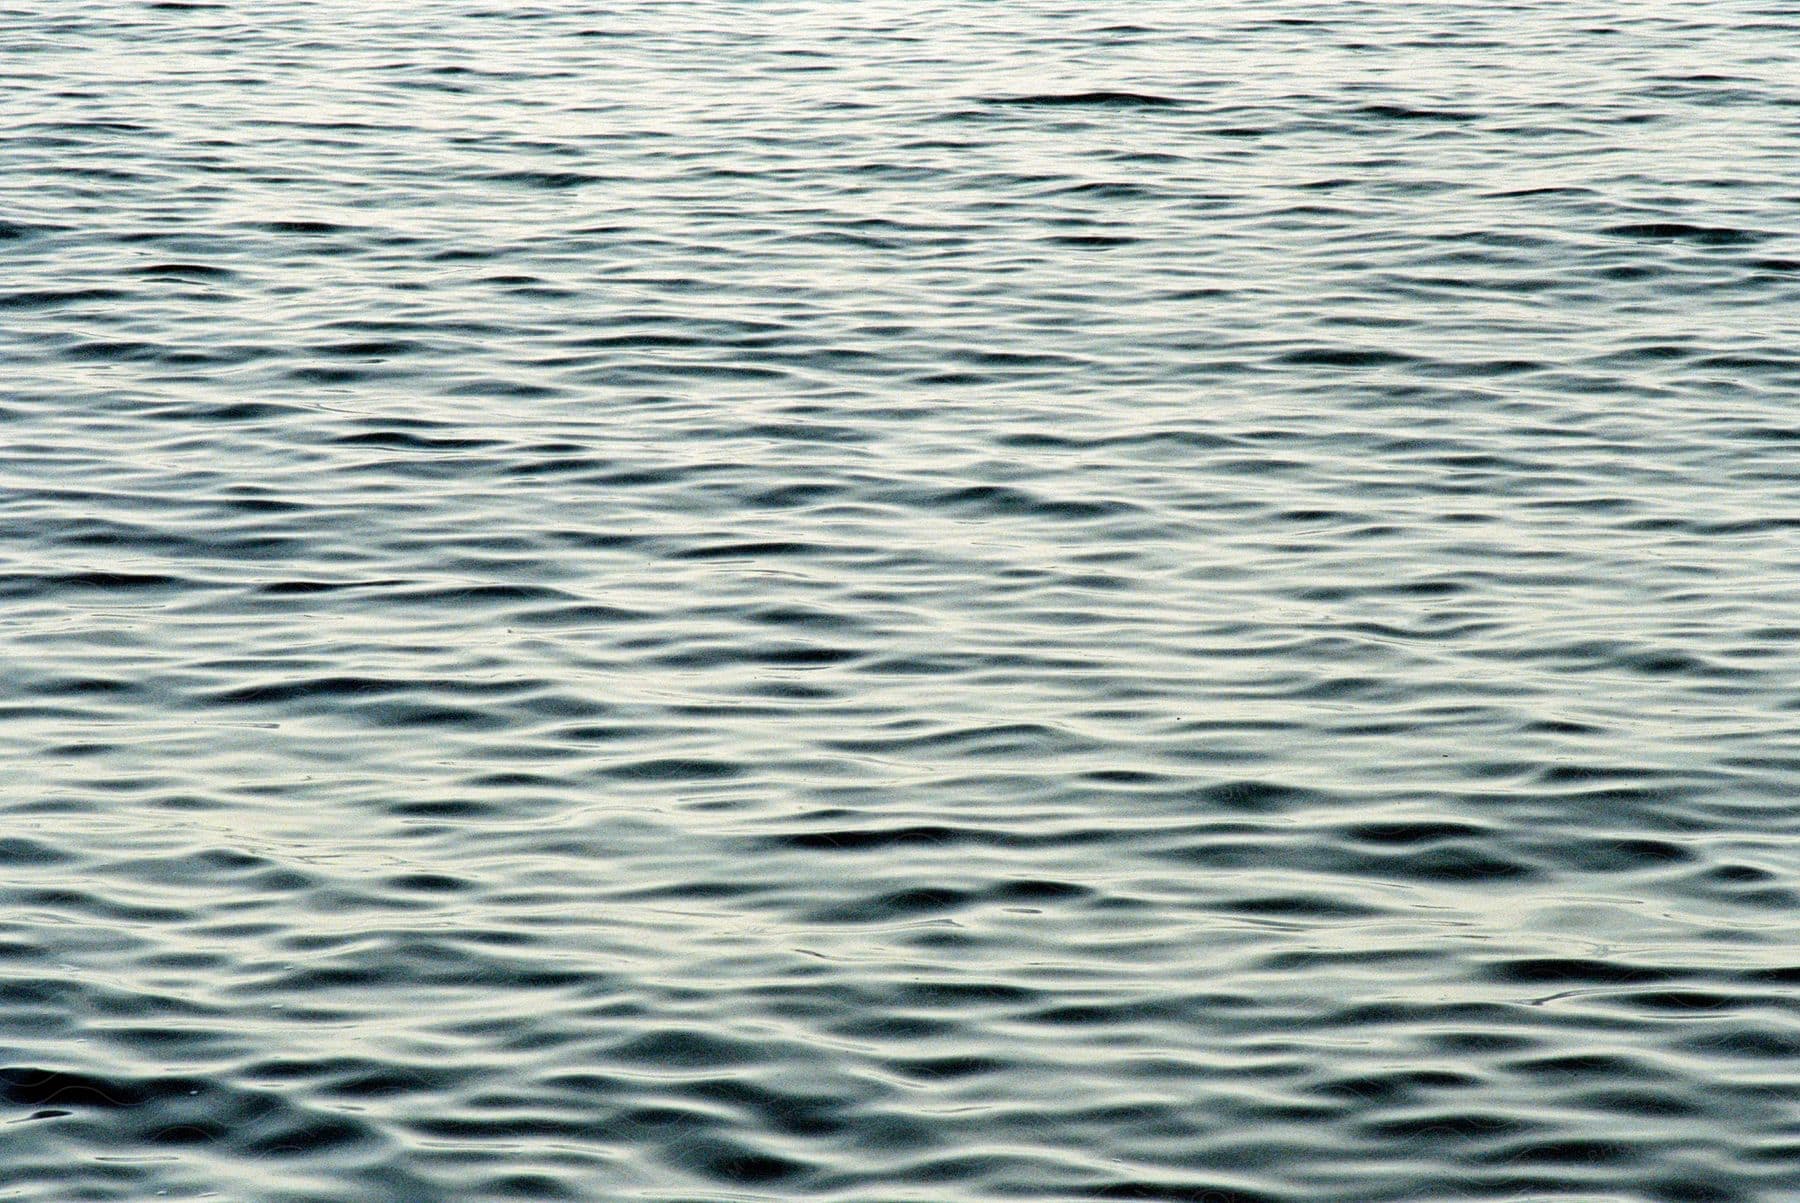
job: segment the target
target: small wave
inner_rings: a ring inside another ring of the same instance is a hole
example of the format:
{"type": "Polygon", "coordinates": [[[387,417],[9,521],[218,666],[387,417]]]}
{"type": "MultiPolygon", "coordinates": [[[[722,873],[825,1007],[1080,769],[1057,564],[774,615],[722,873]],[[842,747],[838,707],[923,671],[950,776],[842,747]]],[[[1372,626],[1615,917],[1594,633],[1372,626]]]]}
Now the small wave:
{"type": "Polygon", "coordinates": [[[1003,106],[1131,108],[1169,108],[1182,107],[1185,102],[1168,96],[1128,91],[1094,90],[1095,91],[1035,93],[981,98],[984,104],[1003,106]]]}

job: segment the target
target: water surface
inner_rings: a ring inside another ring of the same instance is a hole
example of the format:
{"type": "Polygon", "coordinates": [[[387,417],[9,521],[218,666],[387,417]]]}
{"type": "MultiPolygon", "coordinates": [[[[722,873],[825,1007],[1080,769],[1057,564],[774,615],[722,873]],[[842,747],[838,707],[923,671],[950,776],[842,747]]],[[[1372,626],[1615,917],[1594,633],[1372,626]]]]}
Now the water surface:
{"type": "Polygon", "coordinates": [[[1773,4],[907,3],[14,2],[0,14],[0,422],[0,1198],[31,1201],[828,1200],[863,1203],[1111,1199],[1265,1203],[1482,1199],[1669,1203],[1800,1198],[1800,662],[1800,150],[1800,19],[1773,4]]]}

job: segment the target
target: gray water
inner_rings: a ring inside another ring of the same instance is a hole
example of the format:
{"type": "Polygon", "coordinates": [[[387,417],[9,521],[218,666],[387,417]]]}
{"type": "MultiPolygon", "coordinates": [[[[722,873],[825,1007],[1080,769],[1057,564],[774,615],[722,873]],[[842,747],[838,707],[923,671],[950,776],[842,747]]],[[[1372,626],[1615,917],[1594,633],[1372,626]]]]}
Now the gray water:
{"type": "Polygon", "coordinates": [[[1685,1202],[1800,1199],[1800,16],[1766,0],[1631,3],[681,3],[13,0],[0,13],[0,429],[0,1199],[41,1201],[1114,1200],[1286,1203],[1475,1199],[1685,1202]]]}

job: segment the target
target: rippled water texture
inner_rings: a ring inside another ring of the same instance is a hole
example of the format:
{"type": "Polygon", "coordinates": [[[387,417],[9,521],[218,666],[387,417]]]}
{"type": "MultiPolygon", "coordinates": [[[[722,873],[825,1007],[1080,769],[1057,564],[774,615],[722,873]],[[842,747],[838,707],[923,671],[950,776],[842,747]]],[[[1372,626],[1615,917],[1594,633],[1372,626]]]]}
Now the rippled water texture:
{"type": "Polygon", "coordinates": [[[1048,3],[106,2],[15,0],[0,15],[0,323],[6,367],[0,390],[0,1199],[31,1201],[826,1200],[867,1203],[1106,1199],[1268,1203],[1481,1199],[1670,1203],[1800,1199],[1800,17],[1770,3],[1048,3]]]}

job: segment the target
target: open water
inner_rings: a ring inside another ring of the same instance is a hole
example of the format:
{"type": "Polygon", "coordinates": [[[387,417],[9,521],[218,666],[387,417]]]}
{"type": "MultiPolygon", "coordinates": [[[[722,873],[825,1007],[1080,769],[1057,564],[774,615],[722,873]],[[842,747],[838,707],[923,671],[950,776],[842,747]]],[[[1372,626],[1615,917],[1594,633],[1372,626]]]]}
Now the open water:
{"type": "Polygon", "coordinates": [[[0,23],[0,1199],[348,1203],[528,1200],[1331,1203],[1481,1199],[1654,1203],[1800,1200],[1800,14],[1779,3],[1112,2],[5,1],[0,23]]]}

